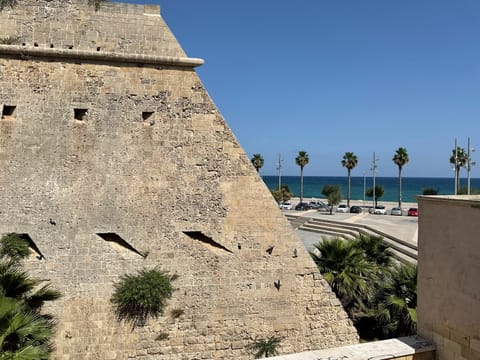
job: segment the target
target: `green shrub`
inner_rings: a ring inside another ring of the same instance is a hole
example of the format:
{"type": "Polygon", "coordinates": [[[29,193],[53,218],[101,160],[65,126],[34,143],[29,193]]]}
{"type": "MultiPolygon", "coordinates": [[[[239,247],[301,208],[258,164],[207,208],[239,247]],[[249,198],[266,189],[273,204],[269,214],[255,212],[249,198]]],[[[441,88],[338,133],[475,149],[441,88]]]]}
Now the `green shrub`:
{"type": "Polygon", "coordinates": [[[172,279],[168,274],[157,269],[150,270],[141,270],[137,275],[124,275],[118,283],[114,285],[115,290],[110,301],[114,304],[117,320],[129,322],[134,326],[143,326],[148,317],[157,317],[162,314],[167,301],[171,296],[174,290],[171,283],[172,279]]]}
{"type": "Polygon", "coordinates": [[[438,189],[433,188],[429,187],[428,188],[424,188],[422,191],[423,195],[438,195],[438,189]]]}

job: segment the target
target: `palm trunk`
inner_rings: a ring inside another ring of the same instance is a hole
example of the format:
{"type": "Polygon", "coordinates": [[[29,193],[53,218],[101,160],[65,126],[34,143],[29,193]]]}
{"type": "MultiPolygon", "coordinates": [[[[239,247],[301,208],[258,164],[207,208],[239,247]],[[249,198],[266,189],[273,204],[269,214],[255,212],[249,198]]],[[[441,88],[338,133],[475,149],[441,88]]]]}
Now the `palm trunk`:
{"type": "Polygon", "coordinates": [[[300,192],[300,201],[302,204],[303,200],[303,167],[301,167],[301,175],[300,192]]]}
{"type": "Polygon", "coordinates": [[[399,167],[399,185],[398,202],[398,203],[400,209],[402,205],[402,182],[401,173],[402,169],[403,168],[399,167]]]}
{"type": "Polygon", "coordinates": [[[456,190],[455,192],[457,195],[460,188],[460,166],[457,166],[456,175],[456,190]]]}
{"type": "Polygon", "coordinates": [[[350,197],[351,181],[350,183],[351,177],[351,171],[352,170],[348,169],[348,183],[347,200],[347,206],[350,207],[350,197]]]}

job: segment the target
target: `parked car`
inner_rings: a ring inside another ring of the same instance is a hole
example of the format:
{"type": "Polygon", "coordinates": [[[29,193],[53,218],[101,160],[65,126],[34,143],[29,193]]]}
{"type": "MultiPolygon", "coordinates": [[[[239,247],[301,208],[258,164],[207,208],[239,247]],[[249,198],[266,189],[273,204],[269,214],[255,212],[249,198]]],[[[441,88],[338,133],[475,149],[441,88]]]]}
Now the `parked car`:
{"type": "Polygon", "coordinates": [[[403,214],[402,209],[398,207],[393,207],[391,210],[390,214],[393,215],[398,216],[402,216],[403,214]]]}
{"type": "Polygon", "coordinates": [[[362,213],[363,211],[362,207],[358,206],[351,206],[350,211],[350,213],[362,213]]]}
{"type": "Polygon", "coordinates": [[[292,204],[289,202],[283,202],[281,203],[280,203],[279,207],[281,208],[279,209],[286,210],[291,210],[292,208],[292,204]]]}
{"type": "Polygon", "coordinates": [[[387,212],[385,206],[381,205],[376,205],[372,212],[373,214],[382,215],[386,215],[387,212]]]}
{"type": "Polygon", "coordinates": [[[312,208],[310,209],[317,209],[326,208],[327,206],[326,204],[321,201],[311,201],[307,204],[312,208]]]}
{"type": "Polygon", "coordinates": [[[308,203],[302,202],[300,203],[299,203],[295,206],[295,210],[308,210],[312,209],[308,203]]]}
{"type": "Polygon", "coordinates": [[[418,216],[418,209],[416,208],[409,208],[408,211],[407,215],[410,216],[418,216]]]}
{"type": "Polygon", "coordinates": [[[348,213],[349,211],[349,207],[345,204],[339,204],[336,211],[340,213],[348,213]]]}

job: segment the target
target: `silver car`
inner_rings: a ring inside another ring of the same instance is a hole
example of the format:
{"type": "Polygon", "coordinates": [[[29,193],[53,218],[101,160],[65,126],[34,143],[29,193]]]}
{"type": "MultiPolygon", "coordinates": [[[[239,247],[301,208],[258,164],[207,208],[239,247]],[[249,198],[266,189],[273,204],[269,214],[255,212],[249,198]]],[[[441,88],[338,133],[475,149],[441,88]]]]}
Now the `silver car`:
{"type": "Polygon", "coordinates": [[[345,204],[342,204],[338,205],[338,206],[336,211],[340,213],[348,213],[349,211],[349,207],[345,204]]]}
{"type": "Polygon", "coordinates": [[[404,215],[403,214],[402,209],[398,207],[393,207],[390,212],[391,215],[400,216],[404,215]]]}

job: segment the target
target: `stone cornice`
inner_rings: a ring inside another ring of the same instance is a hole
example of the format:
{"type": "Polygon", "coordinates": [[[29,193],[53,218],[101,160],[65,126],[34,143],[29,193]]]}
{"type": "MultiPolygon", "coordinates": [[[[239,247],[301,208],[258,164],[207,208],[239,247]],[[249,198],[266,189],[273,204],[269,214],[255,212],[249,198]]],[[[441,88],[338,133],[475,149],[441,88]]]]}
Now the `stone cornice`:
{"type": "Polygon", "coordinates": [[[6,55],[21,58],[41,58],[70,60],[115,63],[120,63],[137,64],[173,66],[190,68],[194,68],[203,64],[204,60],[199,58],[177,57],[162,56],[139,54],[118,53],[114,52],[94,51],[70,49],[47,48],[15,45],[0,45],[0,55],[6,55]]]}

